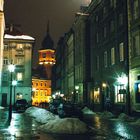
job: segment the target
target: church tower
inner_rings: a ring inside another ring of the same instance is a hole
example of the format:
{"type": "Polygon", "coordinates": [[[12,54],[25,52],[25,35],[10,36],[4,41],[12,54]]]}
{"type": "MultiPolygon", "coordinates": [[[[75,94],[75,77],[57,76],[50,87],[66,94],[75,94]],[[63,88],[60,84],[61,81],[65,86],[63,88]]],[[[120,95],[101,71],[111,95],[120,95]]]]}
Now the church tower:
{"type": "Polygon", "coordinates": [[[46,79],[51,80],[52,74],[52,67],[55,63],[56,62],[55,57],[55,53],[54,44],[52,38],[50,37],[49,30],[49,23],[48,21],[47,29],[47,33],[43,41],[42,42],[42,47],[39,51],[39,64],[42,65],[42,66],[45,71],[46,79]]]}

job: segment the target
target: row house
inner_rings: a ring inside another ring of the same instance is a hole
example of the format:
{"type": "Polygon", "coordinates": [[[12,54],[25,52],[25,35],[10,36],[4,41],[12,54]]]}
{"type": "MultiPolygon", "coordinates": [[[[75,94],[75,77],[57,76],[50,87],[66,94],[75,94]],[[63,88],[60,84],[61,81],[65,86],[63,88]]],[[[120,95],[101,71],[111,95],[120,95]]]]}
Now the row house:
{"type": "Polygon", "coordinates": [[[8,25],[5,31],[4,39],[3,58],[2,78],[1,97],[1,101],[0,101],[2,106],[6,106],[9,105],[9,101],[10,99],[13,105],[18,99],[25,99],[29,102],[31,102],[32,82],[32,74],[31,70],[32,66],[32,48],[34,44],[34,40],[35,40],[33,37],[23,34],[17,26],[10,25],[9,27],[8,25]],[[14,68],[14,71],[10,71],[9,66],[11,66],[11,64],[14,68]]]}
{"type": "MultiPolygon", "coordinates": [[[[113,0],[95,0],[91,1],[90,5],[80,11],[76,15],[75,20],[71,28],[72,32],[69,32],[68,35],[64,36],[62,41],[57,49],[58,55],[60,46],[64,53],[60,53],[60,54],[63,59],[63,66],[59,62],[60,68],[61,74],[60,74],[62,86],[59,90],[63,92],[64,87],[66,89],[64,93],[65,94],[71,93],[73,97],[71,100],[75,102],[73,103],[85,104],[91,108],[96,111],[101,111],[106,109],[106,101],[110,100],[111,110],[114,111],[131,113],[129,112],[133,110],[133,111],[140,110],[140,64],[139,60],[140,44],[140,4],[140,0],[119,0],[121,1],[113,0]]],[[[58,70],[56,64],[56,71],[58,70]]]]}

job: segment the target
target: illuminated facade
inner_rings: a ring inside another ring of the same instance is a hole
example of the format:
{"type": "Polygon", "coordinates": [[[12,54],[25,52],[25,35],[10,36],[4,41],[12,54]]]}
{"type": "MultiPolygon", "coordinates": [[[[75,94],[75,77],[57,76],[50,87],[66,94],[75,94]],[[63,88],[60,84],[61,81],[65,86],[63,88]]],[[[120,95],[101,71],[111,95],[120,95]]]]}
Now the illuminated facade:
{"type": "Polygon", "coordinates": [[[32,49],[34,42],[35,39],[27,35],[23,35],[18,28],[18,27],[11,25],[9,27],[8,25],[5,32],[4,41],[3,61],[2,81],[2,95],[1,93],[2,99],[1,104],[2,106],[6,106],[9,104],[10,94],[9,95],[10,89],[10,84],[12,84],[12,104],[14,104],[16,100],[21,98],[25,99],[29,102],[31,102],[31,95],[32,83],[31,73],[32,61],[32,49]],[[15,65],[15,71],[11,74],[8,70],[8,66],[11,64],[15,65]],[[13,81],[14,80],[18,81],[17,82],[17,84],[15,86],[11,81],[10,83],[10,79],[13,81]],[[11,77],[13,78],[11,79],[10,77],[11,77]]]}
{"type": "Polygon", "coordinates": [[[32,80],[32,88],[33,86],[32,95],[32,105],[37,106],[41,103],[48,103],[50,101],[51,95],[51,80],[40,79],[36,77],[35,76],[32,80]]]}
{"type": "Polygon", "coordinates": [[[53,47],[53,42],[49,34],[49,24],[48,26],[47,33],[45,38],[44,39],[42,43],[42,47],[39,51],[39,65],[37,69],[36,68],[37,76],[37,77],[32,79],[32,85],[33,93],[36,93],[32,95],[32,104],[37,106],[41,103],[47,103],[51,100],[50,99],[52,92],[52,68],[55,63],[55,51],[53,47]]]}
{"type": "MultiPolygon", "coordinates": [[[[0,0],[0,94],[1,92],[1,84],[2,80],[1,82],[2,77],[1,79],[2,74],[2,70],[3,56],[3,45],[4,47],[3,42],[4,30],[5,26],[4,13],[3,8],[4,4],[4,0],[0,0]]],[[[0,99],[1,101],[1,97],[0,99]]]]}
{"type": "Polygon", "coordinates": [[[130,60],[129,58],[130,64],[130,68],[129,66],[130,72],[130,89],[131,97],[132,110],[137,111],[135,110],[140,110],[140,21],[140,0],[129,0],[129,24],[129,32],[130,30],[129,43],[130,43],[129,48],[131,52],[130,54],[129,52],[130,60]]]}

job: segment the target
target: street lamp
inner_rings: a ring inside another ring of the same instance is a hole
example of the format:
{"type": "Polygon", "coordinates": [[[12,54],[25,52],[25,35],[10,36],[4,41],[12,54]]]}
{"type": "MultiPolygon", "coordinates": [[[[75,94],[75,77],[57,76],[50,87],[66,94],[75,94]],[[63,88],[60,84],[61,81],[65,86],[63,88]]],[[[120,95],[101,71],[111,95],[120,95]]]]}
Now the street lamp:
{"type": "Polygon", "coordinates": [[[12,81],[12,85],[14,88],[14,104],[15,102],[15,97],[16,99],[15,95],[17,82],[18,81],[14,80],[12,81]]]}
{"type": "Polygon", "coordinates": [[[8,115],[9,118],[8,119],[10,123],[12,116],[12,73],[13,73],[15,69],[15,65],[11,64],[9,66],[8,64],[8,69],[10,73],[10,96],[9,109],[9,117],[8,115]]]}
{"type": "Polygon", "coordinates": [[[76,103],[77,96],[79,88],[80,87],[76,85],[74,91],[74,103],[76,103]]]}

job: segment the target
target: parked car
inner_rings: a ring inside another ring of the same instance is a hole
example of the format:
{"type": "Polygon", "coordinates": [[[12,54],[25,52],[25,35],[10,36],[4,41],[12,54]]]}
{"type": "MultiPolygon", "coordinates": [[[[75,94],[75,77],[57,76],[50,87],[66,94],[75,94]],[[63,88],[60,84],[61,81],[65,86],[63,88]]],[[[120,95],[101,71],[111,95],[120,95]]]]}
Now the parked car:
{"type": "Polygon", "coordinates": [[[14,106],[16,111],[25,111],[29,106],[29,105],[26,99],[20,99],[16,101],[15,106],[14,106]]]}
{"type": "Polygon", "coordinates": [[[50,111],[55,114],[57,114],[57,109],[59,106],[59,105],[63,103],[63,100],[61,99],[54,99],[50,102],[49,107],[49,111],[50,111]]]}
{"type": "Polygon", "coordinates": [[[69,117],[77,117],[81,119],[82,119],[83,115],[82,110],[82,108],[77,106],[77,105],[67,102],[66,103],[60,104],[57,109],[57,112],[60,118],[69,117]]]}
{"type": "Polygon", "coordinates": [[[41,102],[39,105],[39,107],[47,109],[49,108],[49,103],[45,102],[41,102]]]}

